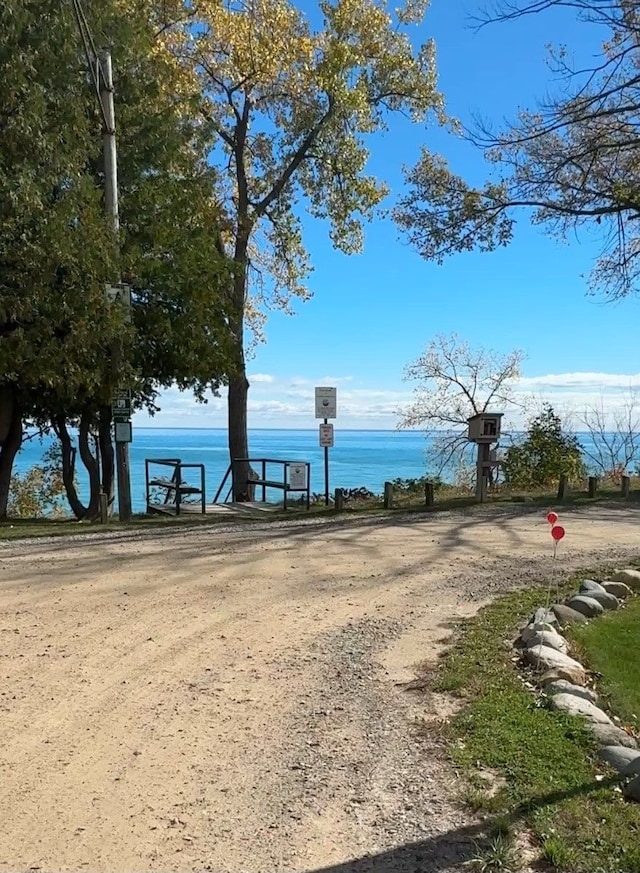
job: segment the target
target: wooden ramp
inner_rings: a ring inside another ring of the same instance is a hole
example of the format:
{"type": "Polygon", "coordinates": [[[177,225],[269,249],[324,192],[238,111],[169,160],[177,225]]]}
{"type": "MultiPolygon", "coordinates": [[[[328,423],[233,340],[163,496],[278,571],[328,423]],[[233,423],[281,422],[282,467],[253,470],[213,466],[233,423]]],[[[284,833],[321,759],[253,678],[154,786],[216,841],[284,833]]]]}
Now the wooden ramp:
{"type": "MultiPolygon", "coordinates": [[[[282,504],[267,503],[259,502],[243,502],[239,503],[217,503],[205,504],[205,514],[216,514],[232,516],[245,515],[262,515],[283,510],[282,504]]],[[[182,503],[180,509],[180,514],[201,514],[201,507],[199,503],[197,504],[182,503]]],[[[295,509],[298,507],[290,507],[286,510],[295,509]]]]}

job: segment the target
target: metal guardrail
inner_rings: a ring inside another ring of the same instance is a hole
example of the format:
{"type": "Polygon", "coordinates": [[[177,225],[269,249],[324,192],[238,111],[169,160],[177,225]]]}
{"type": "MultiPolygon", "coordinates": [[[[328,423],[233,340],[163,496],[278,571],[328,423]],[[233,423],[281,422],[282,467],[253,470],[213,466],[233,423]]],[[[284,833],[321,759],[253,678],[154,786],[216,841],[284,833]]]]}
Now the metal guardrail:
{"type": "Polygon", "coordinates": [[[256,479],[248,479],[240,484],[260,488],[262,492],[262,502],[266,502],[267,488],[277,489],[283,492],[284,509],[287,509],[287,495],[291,493],[301,493],[306,494],[306,508],[310,508],[310,462],[295,462],[286,460],[270,458],[239,458],[233,460],[227,469],[214,498],[214,503],[218,502],[228,480],[231,475],[232,484],[224,502],[228,502],[229,497],[234,490],[234,465],[240,464],[254,466],[259,466],[260,473],[256,479]],[[294,463],[304,465],[306,470],[305,487],[292,487],[287,478],[288,467],[294,463]],[[268,475],[267,465],[277,465],[281,467],[281,478],[268,475]]]}
{"type": "Polygon", "coordinates": [[[193,463],[184,463],[178,458],[150,458],[145,460],[146,504],[147,512],[173,512],[179,516],[184,495],[200,496],[201,512],[205,514],[206,508],[205,464],[193,463]],[[198,469],[200,473],[200,487],[189,484],[183,480],[182,472],[189,469],[198,469]],[[150,477],[150,465],[157,465],[171,468],[173,472],[170,479],[158,476],[150,477]],[[165,492],[163,504],[156,504],[151,502],[151,488],[163,488],[165,492]]]}

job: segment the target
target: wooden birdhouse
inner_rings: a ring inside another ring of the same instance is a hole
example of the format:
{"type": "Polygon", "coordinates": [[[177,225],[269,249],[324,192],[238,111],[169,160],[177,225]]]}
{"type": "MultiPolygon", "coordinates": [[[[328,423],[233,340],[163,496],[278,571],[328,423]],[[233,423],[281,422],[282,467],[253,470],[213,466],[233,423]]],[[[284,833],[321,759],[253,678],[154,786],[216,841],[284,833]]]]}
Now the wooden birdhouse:
{"type": "Polygon", "coordinates": [[[493,443],[498,442],[501,432],[501,420],[504,413],[494,413],[486,412],[475,415],[468,419],[468,439],[473,442],[478,443],[493,443]]]}

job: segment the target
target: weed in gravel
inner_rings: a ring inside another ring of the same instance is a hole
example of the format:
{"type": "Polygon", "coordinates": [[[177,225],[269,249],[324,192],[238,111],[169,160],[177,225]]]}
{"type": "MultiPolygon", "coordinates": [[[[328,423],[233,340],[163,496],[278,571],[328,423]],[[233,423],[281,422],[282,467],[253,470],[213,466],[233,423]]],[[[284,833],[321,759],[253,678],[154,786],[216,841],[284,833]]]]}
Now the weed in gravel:
{"type": "Polygon", "coordinates": [[[492,871],[501,871],[501,873],[515,873],[519,865],[513,839],[510,833],[499,833],[488,841],[485,845],[475,843],[477,854],[466,862],[470,868],[478,873],[492,873],[492,871]]]}

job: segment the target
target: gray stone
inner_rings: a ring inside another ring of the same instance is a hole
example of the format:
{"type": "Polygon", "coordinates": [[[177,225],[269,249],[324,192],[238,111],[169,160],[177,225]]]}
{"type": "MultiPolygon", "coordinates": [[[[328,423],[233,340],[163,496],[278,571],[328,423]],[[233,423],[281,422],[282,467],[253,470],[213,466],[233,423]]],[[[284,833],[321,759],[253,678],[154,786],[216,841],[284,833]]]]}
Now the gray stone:
{"type": "Polygon", "coordinates": [[[553,625],[558,625],[558,620],[551,609],[541,608],[536,610],[530,624],[547,623],[553,625]]]}
{"type": "Polygon", "coordinates": [[[588,688],[576,685],[566,680],[560,679],[556,679],[547,683],[544,688],[544,692],[549,696],[563,693],[567,694],[571,694],[589,701],[594,704],[598,701],[596,692],[588,688]]]}
{"type": "Polygon", "coordinates": [[[588,722],[590,731],[601,746],[625,746],[636,750],[637,746],[636,740],[620,728],[612,724],[592,723],[588,722]]]}
{"type": "Polygon", "coordinates": [[[561,635],[555,631],[548,632],[546,631],[536,632],[526,643],[528,649],[541,646],[548,646],[564,654],[567,654],[568,646],[567,642],[561,635]]]}
{"type": "Polygon", "coordinates": [[[617,610],[619,607],[619,600],[613,595],[605,591],[601,593],[600,592],[590,591],[588,597],[595,600],[606,610],[617,610]]]}
{"type": "Polygon", "coordinates": [[[627,777],[638,775],[640,776],[640,753],[638,753],[636,757],[631,761],[629,763],[623,772],[623,774],[627,777]]]}
{"type": "Polygon", "coordinates": [[[543,673],[539,680],[540,684],[545,688],[551,683],[558,681],[566,681],[576,686],[584,686],[586,683],[586,673],[582,667],[574,668],[566,666],[553,668],[548,670],[543,673]]]}
{"type": "Polygon", "coordinates": [[[603,587],[606,591],[608,593],[619,599],[625,599],[633,594],[632,590],[628,585],[623,582],[615,581],[617,582],[612,581],[603,583],[603,587]]]}
{"type": "Polygon", "coordinates": [[[634,762],[640,763],[640,753],[636,750],[623,746],[605,746],[599,750],[598,754],[600,758],[620,773],[627,775],[632,775],[627,772],[627,768],[634,762]]]}
{"type": "Polygon", "coordinates": [[[637,776],[624,786],[623,791],[624,796],[628,799],[630,799],[640,803],[640,776],[637,776]]]}
{"type": "Polygon", "coordinates": [[[586,595],[574,595],[566,600],[566,605],[570,608],[581,613],[588,618],[595,617],[604,613],[604,607],[594,599],[586,595]]]}
{"type": "Polygon", "coordinates": [[[557,604],[552,607],[552,610],[557,619],[558,623],[563,627],[575,623],[586,622],[587,618],[580,612],[564,604],[557,604]]]}
{"type": "Polygon", "coordinates": [[[612,725],[611,719],[606,714],[606,713],[591,702],[571,694],[561,693],[551,697],[550,702],[552,708],[566,713],[573,716],[579,716],[593,723],[607,724],[612,725]]]}
{"type": "Polygon", "coordinates": [[[579,663],[567,655],[548,646],[543,645],[539,645],[534,648],[528,648],[524,650],[524,655],[529,664],[539,671],[544,671],[556,668],[568,668],[573,671],[578,675],[582,674],[584,678],[582,682],[576,682],[576,684],[584,684],[586,677],[584,669],[579,663]]]}
{"type": "Polygon", "coordinates": [[[640,571],[638,570],[630,568],[618,571],[612,577],[614,582],[623,582],[634,591],[640,591],[640,571]]]}
{"type": "Polygon", "coordinates": [[[526,643],[540,632],[555,633],[557,634],[557,625],[555,626],[546,622],[539,622],[535,623],[532,623],[523,628],[521,634],[522,640],[526,643]]]}
{"type": "MultiPolygon", "coordinates": [[[[606,593],[604,587],[598,582],[594,580],[586,579],[581,583],[580,588],[581,593],[597,592],[602,593],[606,593]]],[[[593,594],[589,594],[589,596],[593,596],[593,594]]]]}

